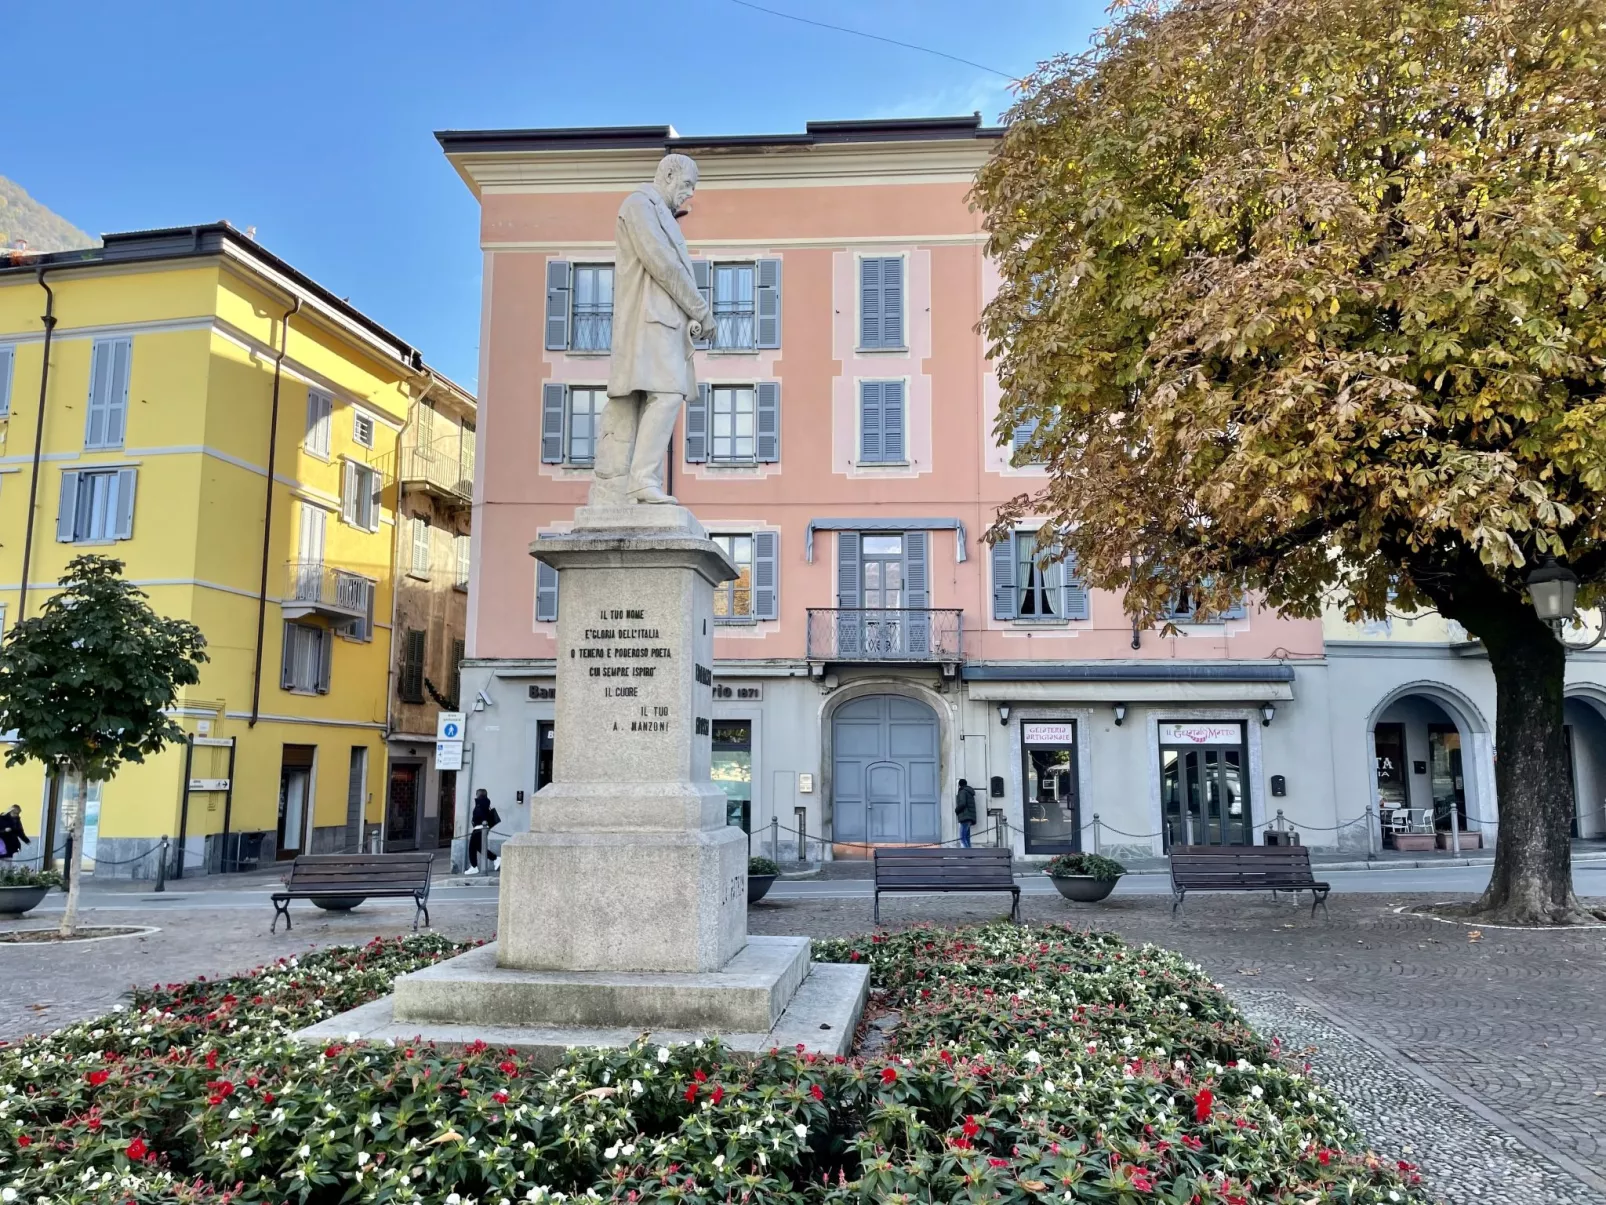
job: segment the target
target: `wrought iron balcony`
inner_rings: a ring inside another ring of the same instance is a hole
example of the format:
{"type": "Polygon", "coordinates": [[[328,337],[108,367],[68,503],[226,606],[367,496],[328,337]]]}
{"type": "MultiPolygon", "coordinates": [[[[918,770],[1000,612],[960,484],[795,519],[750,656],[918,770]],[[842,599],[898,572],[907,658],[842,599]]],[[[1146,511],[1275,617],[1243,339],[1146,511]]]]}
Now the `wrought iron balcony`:
{"type": "Polygon", "coordinates": [[[962,659],[962,611],[958,609],[933,609],[811,608],[808,612],[807,656],[810,661],[933,663],[952,663],[962,659]]]}
{"type": "Polygon", "coordinates": [[[450,453],[440,450],[431,451],[415,447],[402,449],[400,478],[403,485],[421,489],[447,502],[464,503],[471,501],[474,470],[472,456],[460,457],[454,440],[450,453]]]}
{"type": "Polygon", "coordinates": [[[291,561],[288,566],[288,581],[282,604],[284,618],[297,618],[310,615],[321,616],[336,622],[360,621],[366,619],[372,582],[359,575],[329,567],[320,561],[291,561]]]}

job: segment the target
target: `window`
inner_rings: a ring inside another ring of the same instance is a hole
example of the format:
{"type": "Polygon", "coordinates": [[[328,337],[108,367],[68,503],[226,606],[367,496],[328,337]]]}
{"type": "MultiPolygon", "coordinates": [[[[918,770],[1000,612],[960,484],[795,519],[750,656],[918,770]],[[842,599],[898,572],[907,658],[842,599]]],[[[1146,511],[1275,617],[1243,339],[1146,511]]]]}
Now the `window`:
{"type": "Polygon", "coordinates": [[[331,632],[326,628],[286,621],[284,628],[281,685],[282,689],[300,693],[329,693],[332,652],[331,632]]]}
{"type": "Polygon", "coordinates": [[[1037,621],[1086,620],[1090,618],[1090,598],[1086,583],[1076,576],[1074,560],[1068,559],[1041,565],[1043,554],[1035,531],[1017,531],[993,544],[991,553],[993,582],[993,618],[998,619],[1037,621]]]}
{"type": "Polygon", "coordinates": [[[760,381],[752,384],[699,384],[697,397],[688,400],[685,419],[684,456],[687,463],[744,464],[779,462],[780,382],[760,381]]]}
{"type": "Polygon", "coordinates": [[[901,256],[867,257],[860,260],[859,283],[859,347],[863,350],[902,350],[905,346],[903,323],[903,286],[904,264],[901,256]]]}
{"type": "Polygon", "coordinates": [[[409,571],[412,575],[427,578],[430,573],[430,525],[426,516],[415,516],[410,519],[411,529],[411,558],[409,571]]]}
{"type": "Polygon", "coordinates": [[[317,390],[308,390],[306,425],[303,445],[306,451],[325,458],[330,455],[330,424],[333,400],[329,395],[317,390]]]}
{"type": "Polygon", "coordinates": [[[921,660],[933,651],[931,617],[923,613],[930,607],[929,533],[924,531],[867,531],[838,533],[837,604],[835,639],[838,652],[855,657],[899,659],[907,655],[921,660]]]}
{"type": "Polygon", "coordinates": [[[711,344],[713,350],[750,350],[756,348],[756,328],[755,265],[751,263],[720,263],[712,265],[712,307],[716,326],[711,344]]]}
{"type": "Polygon", "coordinates": [[[737,579],[716,585],[714,599],[714,616],[717,621],[745,620],[752,618],[752,586],[753,540],[752,535],[715,535],[711,538],[725,551],[738,571],[737,579]]]}
{"type": "Polygon", "coordinates": [[[469,585],[471,564],[471,535],[467,533],[454,535],[455,572],[454,579],[454,587],[461,590],[467,590],[469,585]]]}
{"type": "Polygon", "coordinates": [[[1243,601],[1238,601],[1219,613],[1211,614],[1200,606],[1196,589],[1190,586],[1181,588],[1171,597],[1161,615],[1161,620],[1179,623],[1204,623],[1243,619],[1247,613],[1243,601]]]}
{"type": "Polygon", "coordinates": [[[461,668],[465,653],[466,646],[464,641],[460,639],[454,639],[451,646],[452,656],[449,674],[450,688],[450,698],[452,702],[461,706],[461,668]]]}
{"type": "Polygon", "coordinates": [[[356,444],[364,448],[372,449],[374,442],[374,421],[372,417],[354,411],[353,420],[353,439],[356,444]]]}
{"type": "Polygon", "coordinates": [[[58,516],[57,540],[66,543],[102,543],[131,538],[137,471],[134,467],[100,471],[67,471],[62,474],[58,516]]]}
{"type": "Polygon", "coordinates": [[[900,464],[906,461],[905,435],[904,382],[900,380],[878,381],[860,381],[860,421],[859,464],[900,464]]]}
{"type": "Polygon", "coordinates": [[[14,347],[10,345],[0,345],[0,419],[10,415],[10,399],[14,362],[14,347]]]}
{"type": "Polygon", "coordinates": [[[401,670],[398,685],[399,696],[404,702],[421,703],[425,701],[424,686],[425,667],[426,633],[418,629],[408,629],[404,635],[401,670]]]}
{"type": "Polygon", "coordinates": [[[93,343],[90,389],[84,446],[86,450],[117,449],[123,447],[128,402],[131,355],[131,338],[97,340],[93,343]]]}
{"type": "Polygon", "coordinates": [[[379,524],[379,498],[380,480],[377,472],[371,468],[347,460],[345,467],[342,503],[342,518],[344,522],[367,531],[377,531],[379,524]]]}
{"type": "Polygon", "coordinates": [[[754,389],[746,386],[712,386],[712,416],[711,460],[717,462],[752,462],[755,457],[755,406],[754,389]]]}
{"type": "Polygon", "coordinates": [[[543,463],[566,464],[587,468],[594,462],[601,414],[607,402],[606,389],[599,387],[566,385],[549,381],[542,387],[541,458],[543,463]]]}
{"type": "Polygon", "coordinates": [[[572,315],[568,349],[578,352],[607,352],[611,347],[614,269],[611,264],[580,264],[574,266],[572,278],[572,315]]]}
{"type": "Polygon", "coordinates": [[[1043,463],[1041,458],[1022,454],[1036,432],[1039,424],[1037,419],[1033,418],[1014,427],[1012,432],[1011,447],[1011,464],[1018,467],[1043,463]]]}

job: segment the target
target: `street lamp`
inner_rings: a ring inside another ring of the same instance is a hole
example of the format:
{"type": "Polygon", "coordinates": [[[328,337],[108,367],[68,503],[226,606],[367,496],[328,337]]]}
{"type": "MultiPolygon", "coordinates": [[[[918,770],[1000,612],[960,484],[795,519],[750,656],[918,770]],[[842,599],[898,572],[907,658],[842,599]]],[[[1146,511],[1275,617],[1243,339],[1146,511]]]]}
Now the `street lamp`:
{"type": "Polygon", "coordinates": [[[1123,702],[1117,702],[1113,704],[1114,722],[1116,726],[1121,726],[1125,718],[1127,711],[1127,705],[1123,702]]]}
{"type": "Polygon", "coordinates": [[[1001,726],[1007,726],[1011,710],[1010,704],[1006,703],[999,703],[997,707],[1001,726]]]}
{"type": "Polygon", "coordinates": [[[1546,554],[1541,563],[1525,580],[1538,618],[1559,631],[1560,625],[1574,618],[1578,578],[1570,569],[1559,564],[1552,555],[1546,554]]]}
{"type": "Polygon", "coordinates": [[[1270,726],[1275,715],[1276,709],[1272,702],[1266,701],[1260,708],[1263,719],[1263,726],[1270,726]]]}

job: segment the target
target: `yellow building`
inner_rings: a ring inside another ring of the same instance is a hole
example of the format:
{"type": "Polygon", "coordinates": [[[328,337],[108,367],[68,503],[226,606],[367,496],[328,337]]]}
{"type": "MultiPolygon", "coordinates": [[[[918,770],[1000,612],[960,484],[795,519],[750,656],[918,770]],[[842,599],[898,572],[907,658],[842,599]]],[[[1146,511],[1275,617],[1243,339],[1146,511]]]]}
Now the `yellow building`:
{"type": "MultiPolygon", "coordinates": [[[[191,742],[124,771],[90,795],[83,854],[99,876],[154,878],[157,858],[146,852],[164,835],[174,839],[169,868],[189,875],[375,843],[383,819],[390,710],[398,448],[412,408],[433,397],[459,406],[468,395],[427,368],[419,352],[226,224],[110,235],[94,250],[0,259],[0,630],[40,610],[70,558],[88,551],[118,558],[158,612],[196,622],[207,636],[210,661],[178,710],[191,742]]],[[[50,831],[59,850],[65,800],[39,766],[0,769],[0,802],[21,804],[32,844],[20,857],[38,857],[50,831]]]]}

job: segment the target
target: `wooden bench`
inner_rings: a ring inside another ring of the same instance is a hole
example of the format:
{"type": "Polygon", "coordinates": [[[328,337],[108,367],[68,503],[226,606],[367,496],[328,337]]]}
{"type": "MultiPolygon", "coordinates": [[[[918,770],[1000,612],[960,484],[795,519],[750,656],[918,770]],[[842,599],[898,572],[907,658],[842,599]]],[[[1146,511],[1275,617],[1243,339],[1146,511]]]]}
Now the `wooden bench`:
{"type": "Polygon", "coordinates": [[[1175,846],[1169,855],[1174,916],[1189,891],[1244,891],[1267,890],[1274,893],[1311,891],[1313,897],[1312,917],[1319,903],[1325,915],[1329,884],[1313,879],[1308,848],[1295,845],[1271,846],[1175,846]]]}
{"type": "Polygon", "coordinates": [[[1014,883],[1011,850],[1001,848],[888,847],[874,850],[875,895],[874,920],[879,925],[879,897],[884,892],[929,893],[975,893],[1007,890],[1012,896],[1011,920],[1019,922],[1020,887],[1014,883]]]}
{"type": "Polygon", "coordinates": [[[426,927],[430,923],[427,908],[434,854],[427,851],[384,854],[337,854],[300,856],[295,859],[283,889],[271,895],[275,913],[270,931],[274,932],[280,915],[286,920],[287,931],[292,927],[288,907],[291,899],[322,900],[328,902],[344,899],[356,902],[368,897],[411,897],[415,903],[414,932],[421,914],[426,927]]]}

